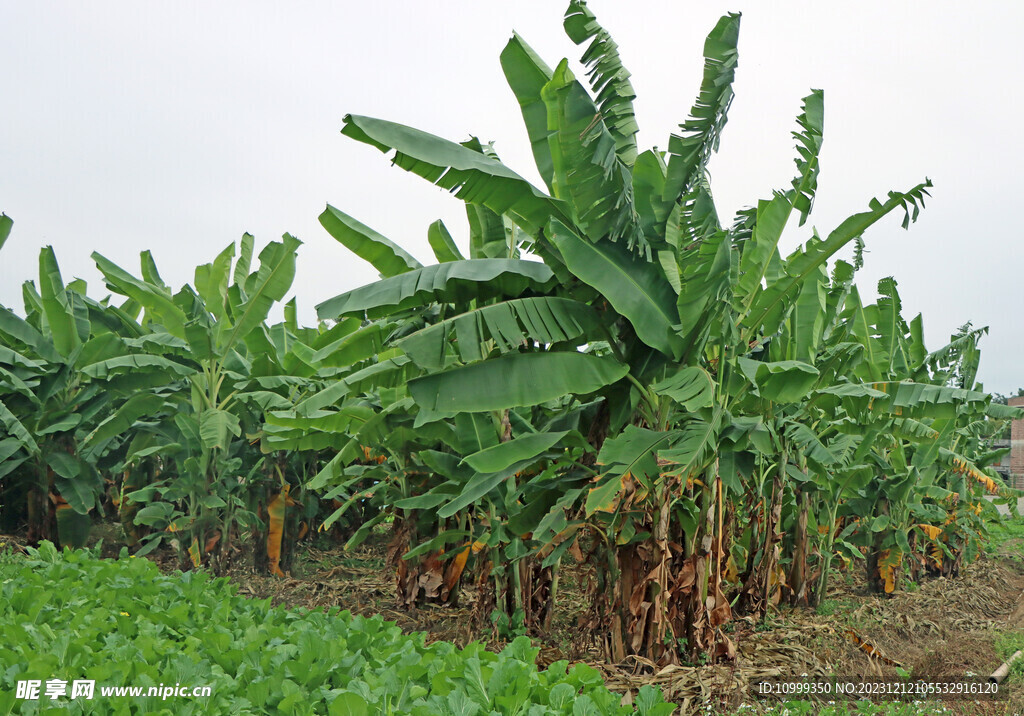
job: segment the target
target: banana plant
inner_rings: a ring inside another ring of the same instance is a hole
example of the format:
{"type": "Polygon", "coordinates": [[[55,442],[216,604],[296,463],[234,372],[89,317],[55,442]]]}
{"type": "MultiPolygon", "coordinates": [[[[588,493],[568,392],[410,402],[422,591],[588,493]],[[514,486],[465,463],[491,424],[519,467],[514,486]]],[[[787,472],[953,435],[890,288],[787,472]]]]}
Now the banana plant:
{"type": "MultiPolygon", "coordinates": [[[[92,461],[82,458],[82,437],[118,403],[118,391],[107,391],[93,379],[91,367],[117,338],[107,325],[121,326],[117,318],[96,319],[106,309],[85,297],[85,283],[77,280],[65,285],[52,247],[43,247],[39,260],[39,290],[31,283],[24,284],[25,319],[0,306],[0,419],[6,436],[0,441],[0,487],[4,494],[4,517],[9,526],[25,518],[30,541],[46,539],[77,547],[85,545],[91,525],[90,513],[99,508],[106,485],[92,461]]],[[[0,224],[0,245],[7,238],[12,222],[4,216],[0,224]]]]}
{"type": "Polygon", "coordinates": [[[633,561],[625,571],[645,576],[630,585],[616,579],[605,624],[616,623],[609,649],[616,659],[635,652],[660,661],[678,660],[680,640],[693,651],[729,646],[720,626],[731,614],[721,588],[722,545],[720,498],[723,492],[715,458],[720,434],[727,423],[738,358],[778,330],[799,299],[803,284],[841,249],[894,209],[907,209],[906,224],[916,215],[929,183],[872,203],[823,239],[814,238],[783,263],[776,245],[792,213],[806,219],[816,188],[822,117],[822,93],[811,93],[799,118],[797,176],[791,187],[741,215],[731,228],[719,225],[705,170],[726,120],[735,68],[739,15],[724,16],[705,43],[705,77],[691,117],[670,140],[667,153],[637,150],[632,88],[613,41],[584,3],[573,1],[565,14],[565,30],[574,43],[585,44],[591,92],[573,76],[565,60],[552,70],[516,35],[502,53],[502,67],[520,106],[545,190],[535,187],[491,155],[389,121],[348,115],[341,133],[392,154],[393,163],[450,191],[477,210],[486,210],[529,239],[529,248],[544,261],[494,264],[495,259],[473,258],[414,268],[392,250],[399,273],[320,304],[320,318],[357,317],[373,320],[396,310],[438,302],[445,306],[444,321],[408,336],[402,345],[408,357],[427,373],[407,383],[423,422],[468,413],[511,410],[571,395],[604,403],[585,432],[600,469],[598,479],[580,505],[591,515],[619,505],[635,479],[644,484],[644,517],[629,543],[640,545],[628,555],[618,548],[619,534],[609,537],[611,553],[633,561]],[[678,485],[697,485],[688,534],[677,540],[678,485]],[[528,268],[536,280],[522,280],[528,268]]]}
{"type": "MultiPolygon", "coordinates": [[[[874,437],[861,453],[875,476],[862,487],[850,506],[864,519],[858,542],[868,550],[866,564],[870,584],[879,591],[890,592],[895,588],[903,562],[913,554],[910,541],[915,525],[942,526],[935,521],[947,517],[935,500],[949,495],[948,467],[952,462],[960,428],[985,414],[991,397],[974,389],[972,364],[979,332],[953,339],[958,348],[949,346],[929,354],[924,347],[921,315],[908,322],[902,317],[902,306],[894,279],[880,281],[878,302],[864,307],[855,288],[849,294],[844,312],[848,336],[862,345],[864,358],[854,372],[876,393],[855,409],[858,426],[874,437]],[[958,373],[971,376],[957,386],[949,378],[958,373]]],[[[961,454],[956,458],[975,471],[973,447],[969,459],[961,454]]],[[[961,493],[962,484],[954,492],[961,493]]]]}
{"type": "Polygon", "coordinates": [[[92,255],[110,290],[125,297],[142,312],[140,322],[147,334],[135,342],[142,354],[102,365],[104,370],[157,368],[151,384],[134,398],[136,403],[115,413],[88,438],[98,444],[121,432],[144,415],[155,419],[136,426],[128,466],[156,455],[164,468],[159,479],[126,495],[129,500],[145,505],[135,515],[135,520],[152,528],[141,551],[152,550],[167,538],[176,543],[182,557],[195,566],[209,565],[219,572],[227,567],[234,533],[255,524],[257,505],[252,504],[252,491],[269,479],[284,485],[284,476],[261,474],[262,459],[254,459],[244,435],[258,432],[264,408],[287,404],[281,395],[252,386],[253,371],[258,369],[260,356],[271,351],[272,337],[265,324],[271,306],[285,297],[293,281],[298,240],[286,234],[281,242],[271,242],[259,253],[259,268],[250,272],[254,240],[248,233],[237,246],[232,242],[213,262],[197,267],[194,282],[174,294],[164,284],[148,251],[142,254],[142,278],[137,278],[99,254],[92,255]]]}

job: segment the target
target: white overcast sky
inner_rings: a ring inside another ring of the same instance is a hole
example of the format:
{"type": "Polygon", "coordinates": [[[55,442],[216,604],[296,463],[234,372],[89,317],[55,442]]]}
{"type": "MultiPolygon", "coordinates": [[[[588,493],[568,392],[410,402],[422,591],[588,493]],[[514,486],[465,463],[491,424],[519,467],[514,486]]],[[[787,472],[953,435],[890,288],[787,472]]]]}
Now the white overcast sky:
{"type": "MultiPolygon", "coordinates": [[[[95,250],[138,274],[138,252],[151,248],[165,280],[176,287],[192,280],[192,271],[247,230],[262,244],[288,231],[303,240],[295,289],[304,320],[312,322],[314,304],[376,278],[375,272],[328,236],[316,219],[328,201],[393,239],[426,263],[433,260],[425,237],[428,224],[441,217],[464,246],[467,230],[460,201],[389,164],[384,155],[337,133],[347,112],[393,119],[459,141],[471,134],[493,141],[504,160],[527,178],[536,178],[516,101],[505,84],[497,56],[514,28],[551,64],[581,55],[561,30],[561,1],[422,0],[383,3],[323,2],[24,2],[0,0],[0,209],[15,220],[14,233],[0,254],[0,303],[21,310],[20,282],[36,277],[39,247],[53,244],[65,278],[84,277],[97,298],[107,293],[88,255],[95,250]]],[[[792,173],[794,119],[809,88],[825,89],[826,120],[818,198],[811,223],[823,234],[891,189],[908,189],[928,175],[936,185],[920,221],[905,233],[895,215],[865,234],[869,253],[858,283],[869,298],[879,277],[896,276],[908,317],[923,311],[929,348],[939,348],[960,324],[988,325],[980,376],[988,389],[1005,393],[1024,384],[1024,326],[1019,319],[1024,251],[1016,219],[1024,160],[1020,124],[1024,102],[1024,5],[1018,2],[832,2],[745,0],[592,0],[591,7],[618,42],[636,89],[641,147],[662,146],[691,107],[701,76],[703,39],[722,13],[743,11],[736,95],[719,154],[711,164],[716,197],[724,217],[786,185],[792,173]]],[[[807,226],[786,236],[787,252],[810,233],[807,226]]]]}

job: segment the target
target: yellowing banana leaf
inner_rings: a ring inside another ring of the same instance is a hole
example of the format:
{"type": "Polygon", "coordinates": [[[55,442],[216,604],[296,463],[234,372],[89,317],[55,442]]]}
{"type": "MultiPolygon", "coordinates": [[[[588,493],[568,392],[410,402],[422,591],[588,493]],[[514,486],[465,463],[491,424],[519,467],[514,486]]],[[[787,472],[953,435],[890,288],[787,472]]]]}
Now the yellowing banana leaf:
{"type": "Polygon", "coordinates": [[[286,508],[290,501],[289,497],[290,485],[286,483],[278,494],[274,496],[267,506],[268,518],[268,530],[266,546],[269,568],[273,575],[284,578],[285,574],[280,567],[282,551],[282,544],[286,513],[286,508]]]}

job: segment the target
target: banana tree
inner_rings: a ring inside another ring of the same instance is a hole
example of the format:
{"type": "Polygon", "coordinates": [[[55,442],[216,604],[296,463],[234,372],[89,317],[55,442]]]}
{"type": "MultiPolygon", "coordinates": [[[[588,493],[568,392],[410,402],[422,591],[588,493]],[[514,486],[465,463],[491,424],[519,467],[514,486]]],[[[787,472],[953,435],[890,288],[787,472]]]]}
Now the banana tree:
{"type": "MultiPolygon", "coordinates": [[[[77,280],[65,286],[52,247],[43,247],[39,260],[39,292],[31,282],[24,285],[25,319],[0,306],[0,419],[6,435],[0,442],[0,487],[4,494],[4,518],[10,528],[25,517],[30,541],[45,539],[73,546],[84,546],[92,522],[89,513],[99,507],[105,485],[94,463],[81,455],[81,439],[118,401],[118,391],[106,391],[92,379],[89,368],[117,338],[103,322],[95,319],[105,308],[85,298],[85,283],[77,280]]],[[[10,232],[10,219],[0,222],[0,245],[10,232]]]]}
{"type": "Polygon", "coordinates": [[[88,436],[97,445],[134,426],[133,450],[125,457],[128,465],[156,457],[164,470],[157,481],[128,494],[130,500],[144,505],[134,519],[153,528],[142,551],[153,549],[165,539],[172,539],[194,567],[206,564],[223,571],[230,556],[233,533],[254,524],[256,507],[251,501],[251,491],[268,479],[284,486],[284,476],[260,474],[261,461],[253,459],[244,434],[258,431],[264,408],[285,405],[283,397],[270,391],[254,389],[249,380],[260,355],[270,352],[272,339],[264,323],[273,304],[284,299],[293,279],[298,240],[286,234],[282,242],[271,242],[259,253],[260,268],[250,272],[254,241],[249,234],[240,241],[238,259],[234,242],[211,263],[196,268],[194,288],[187,285],[174,295],[161,279],[148,252],[142,254],[142,279],[133,276],[99,254],[92,255],[109,289],[125,297],[143,313],[140,322],[147,334],[135,342],[141,353],[98,365],[98,378],[127,369],[145,377],[148,368],[153,374],[148,386],[88,436]],[[154,419],[136,424],[143,416],[154,419]]]}
{"type": "MultiPolygon", "coordinates": [[[[592,315],[579,313],[585,306],[566,300],[550,304],[532,296],[554,285],[553,274],[544,265],[519,259],[529,241],[518,228],[484,206],[466,206],[470,225],[470,260],[463,259],[446,228],[438,221],[427,232],[440,264],[425,269],[381,235],[330,205],[321,216],[322,225],[340,242],[375,266],[384,278],[379,284],[341,296],[318,307],[321,318],[346,322],[366,318],[362,331],[377,331],[396,346],[397,353],[381,352],[376,366],[366,369],[380,386],[393,384],[397,375],[402,384],[387,388],[389,409],[409,394],[404,383],[411,377],[464,362],[460,349],[494,340],[507,353],[521,340],[516,321],[529,320],[541,329],[550,324],[548,342],[565,341],[564,331],[580,333],[579,320],[594,322],[592,315]],[[509,297],[517,312],[495,302],[509,297]]],[[[329,481],[345,491],[373,479],[374,496],[396,511],[396,541],[392,553],[406,558],[398,562],[399,601],[410,606],[423,600],[452,599],[460,568],[441,568],[439,548],[473,534],[477,522],[491,526],[480,538],[458,545],[452,564],[465,566],[468,544],[475,544],[484,584],[495,581],[502,605],[525,604],[528,623],[533,612],[523,594],[553,593],[550,587],[526,584],[518,570],[529,571],[520,540],[503,526],[515,499],[498,509],[473,511],[461,491],[481,498],[515,473],[533,473],[523,461],[537,460],[564,432],[539,449],[546,436],[519,441],[512,438],[513,427],[535,433],[529,418],[505,409],[455,415],[428,409],[409,410],[411,403],[386,417],[395,436],[401,423],[415,421],[415,429],[428,436],[428,442],[384,440],[386,459],[378,468],[358,465],[358,451],[338,457],[329,481]],[[474,464],[475,454],[492,449],[512,455],[530,443],[534,452],[472,479],[449,463],[454,453],[474,464]],[[408,480],[409,470],[430,454],[427,473],[442,477],[441,481],[408,480]]],[[[484,157],[493,157],[493,151],[473,139],[463,147],[484,157]]],[[[302,422],[303,427],[317,431],[319,417],[302,422]]],[[[364,428],[357,438],[361,445],[370,440],[364,428]]],[[[551,609],[540,608],[539,622],[545,621],[551,609]]],[[[313,481],[316,486],[328,484],[327,476],[313,481]]]]}
{"type": "Polygon", "coordinates": [[[620,571],[644,576],[632,583],[615,579],[606,622],[616,620],[609,649],[616,659],[632,652],[667,662],[678,659],[677,640],[687,641],[691,652],[727,642],[720,628],[730,611],[720,587],[722,490],[716,457],[719,437],[728,419],[737,359],[779,328],[797,302],[803,283],[832,256],[897,207],[908,209],[906,223],[915,216],[928,184],[872,202],[868,211],[852,216],[824,239],[813,239],[783,264],[776,245],[792,213],[805,218],[814,195],[821,133],[821,92],[806,98],[798,134],[798,176],[791,187],[740,216],[732,228],[720,226],[708,186],[706,166],[726,119],[735,67],[739,15],[725,16],[712,32],[705,47],[705,76],[692,116],[670,140],[668,152],[637,152],[632,88],[615,45],[583,2],[570,2],[564,26],[573,42],[589,44],[584,56],[594,96],[573,76],[565,60],[552,70],[516,35],[502,53],[502,67],[521,108],[545,191],[532,185],[492,156],[398,124],[356,115],[346,116],[343,134],[392,154],[393,163],[504,219],[525,235],[549,273],[523,298],[527,285],[517,278],[526,262],[500,268],[481,258],[411,269],[330,300],[318,308],[321,317],[362,316],[370,319],[434,299],[447,305],[445,330],[432,326],[430,349],[406,352],[427,374],[408,382],[423,420],[476,412],[511,410],[568,395],[599,397],[603,404],[586,433],[601,470],[592,492],[579,498],[591,515],[618,510],[627,491],[642,496],[640,526],[622,551],[616,522],[607,542],[620,571]],[[679,502],[679,486],[700,484],[689,505],[679,502]],[[676,540],[683,523],[690,529],[676,540]]]}
{"type": "MultiPolygon", "coordinates": [[[[948,515],[938,502],[950,496],[949,488],[969,502],[966,482],[949,474],[951,468],[981,476],[974,462],[979,446],[965,441],[964,429],[986,413],[990,399],[986,393],[973,390],[977,358],[977,341],[982,331],[965,331],[940,350],[929,354],[924,347],[921,315],[909,323],[901,316],[901,303],[895,282],[890,278],[879,283],[879,301],[863,307],[855,290],[850,293],[846,310],[850,336],[863,346],[865,359],[856,370],[877,391],[859,420],[881,436],[865,454],[877,477],[864,486],[854,506],[866,519],[860,538],[868,547],[867,568],[871,585],[879,591],[892,592],[904,560],[914,553],[909,539],[917,534],[915,524],[940,529],[948,515]]],[[[923,532],[933,539],[930,529],[923,532]]]]}

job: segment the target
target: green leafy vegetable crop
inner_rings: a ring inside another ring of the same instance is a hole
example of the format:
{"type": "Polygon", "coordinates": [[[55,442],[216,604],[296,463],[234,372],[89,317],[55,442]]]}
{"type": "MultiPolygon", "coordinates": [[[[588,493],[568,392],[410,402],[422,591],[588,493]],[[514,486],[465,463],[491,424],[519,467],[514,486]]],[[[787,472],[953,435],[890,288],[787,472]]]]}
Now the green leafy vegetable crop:
{"type": "Polygon", "coordinates": [[[423,633],[404,635],[397,627],[377,617],[369,619],[333,609],[329,612],[289,610],[237,596],[228,581],[197,572],[166,576],[146,559],[99,560],[82,551],[60,553],[48,542],[27,559],[0,558],[0,714],[82,713],[249,714],[403,714],[442,715],[642,714],[667,716],[673,709],[654,688],[644,687],[633,706],[620,706],[621,696],[606,689],[596,669],[561,661],[542,671],[534,665],[537,651],[524,636],[498,655],[475,643],[462,650],[444,642],[425,645],[423,633]],[[96,680],[94,698],[17,700],[15,682],[28,679],[96,680]],[[159,684],[212,687],[209,697],[103,697],[101,686],[155,686],[159,684]]]}

